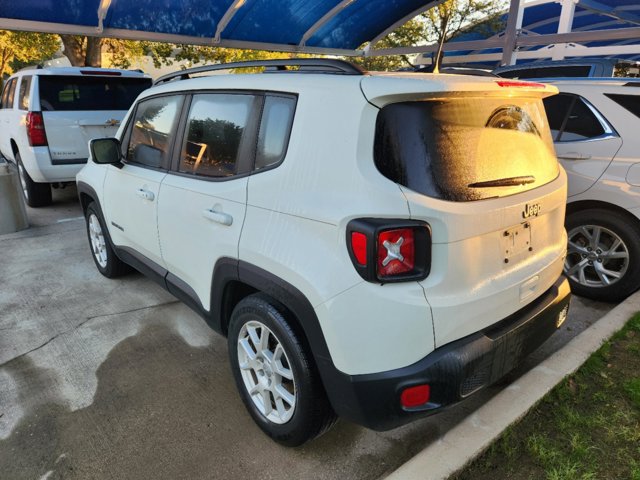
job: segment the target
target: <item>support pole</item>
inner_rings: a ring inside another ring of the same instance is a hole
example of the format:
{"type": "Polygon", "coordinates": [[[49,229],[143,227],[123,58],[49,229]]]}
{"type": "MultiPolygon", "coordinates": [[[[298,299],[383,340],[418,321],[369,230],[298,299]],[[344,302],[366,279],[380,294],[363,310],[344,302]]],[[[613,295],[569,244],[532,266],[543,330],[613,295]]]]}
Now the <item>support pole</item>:
{"type": "MultiPolygon", "coordinates": [[[[505,33],[501,66],[513,64],[514,52],[516,45],[517,30],[519,13],[521,8],[521,0],[511,0],[505,33]]],[[[522,21],[520,16],[520,25],[522,21]]]]}

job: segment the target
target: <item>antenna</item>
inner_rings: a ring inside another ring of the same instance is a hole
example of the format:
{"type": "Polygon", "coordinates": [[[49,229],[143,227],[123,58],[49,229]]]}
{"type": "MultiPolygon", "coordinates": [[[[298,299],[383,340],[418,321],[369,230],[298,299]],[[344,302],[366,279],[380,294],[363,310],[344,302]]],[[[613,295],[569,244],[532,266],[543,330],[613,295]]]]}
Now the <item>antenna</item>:
{"type": "Polygon", "coordinates": [[[443,47],[445,36],[446,38],[446,32],[450,16],[448,15],[445,20],[445,24],[444,24],[442,32],[442,36],[435,60],[435,65],[433,71],[434,74],[439,74],[439,65],[443,47]]]}

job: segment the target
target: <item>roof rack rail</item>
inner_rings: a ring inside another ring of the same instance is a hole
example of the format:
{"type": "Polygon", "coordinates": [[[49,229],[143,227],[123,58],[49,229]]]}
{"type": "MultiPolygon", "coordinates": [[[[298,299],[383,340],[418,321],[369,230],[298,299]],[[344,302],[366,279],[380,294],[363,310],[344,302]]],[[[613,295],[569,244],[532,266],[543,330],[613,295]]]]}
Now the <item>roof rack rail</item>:
{"type": "Polygon", "coordinates": [[[345,75],[362,75],[366,72],[355,64],[343,60],[333,59],[309,58],[296,59],[278,59],[249,61],[226,63],[196,67],[179,71],[159,77],[153,85],[156,85],[177,79],[182,80],[189,79],[192,75],[201,73],[224,70],[254,67],[266,67],[266,72],[284,72],[293,71],[301,73],[319,73],[345,75]],[[290,70],[289,67],[300,67],[296,70],[290,70]]]}

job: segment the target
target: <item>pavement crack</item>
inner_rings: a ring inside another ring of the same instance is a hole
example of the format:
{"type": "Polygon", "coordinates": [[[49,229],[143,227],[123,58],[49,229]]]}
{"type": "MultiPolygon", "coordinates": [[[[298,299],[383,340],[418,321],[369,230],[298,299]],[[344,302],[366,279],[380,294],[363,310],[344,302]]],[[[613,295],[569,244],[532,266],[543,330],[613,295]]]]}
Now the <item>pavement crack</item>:
{"type": "Polygon", "coordinates": [[[0,368],[4,367],[21,358],[43,348],[58,338],[74,331],[80,328],[92,320],[99,318],[107,317],[135,312],[147,309],[151,309],[164,306],[180,303],[179,299],[155,305],[140,307],[124,311],[97,315],[89,317],[72,327],[56,334],[43,343],[38,346],[33,348],[6,361],[0,365],[0,368]]]}

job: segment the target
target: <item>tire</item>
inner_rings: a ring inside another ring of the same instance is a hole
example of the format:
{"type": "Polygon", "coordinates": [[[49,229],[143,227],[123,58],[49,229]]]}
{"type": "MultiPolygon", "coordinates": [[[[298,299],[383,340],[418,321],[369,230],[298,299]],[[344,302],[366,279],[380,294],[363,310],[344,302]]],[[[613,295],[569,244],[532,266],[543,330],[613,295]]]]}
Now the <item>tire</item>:
{"type": "Polygon", "coordinates": [[[287,319],[289,315],[281,305],[261,293],[248,296],[240,301],[233,311],[229,324],[228,341],[230,360],[233,375],[243,403],[259,427],[276,442],[289,447],[298,446],[324,433],[335,423],[336,417],[327,398],[319,376],[310,359],[309,353],[287,319]]]}
{"type": "Polygon", "coordinates": [[[19,174],[20,181],[24,197],[28,206],[36,208],[50,205],[52,202],[52,194],[50,184],[46,183],[38,183],[33,181],[24,167],[19,153],[15,153],[15,158],[19,174]]]}
{"type": "Polygon", "coordinates": [[[573,293],[590,299],[612,302],[621,301],[640,287],[640,223],[637,219],[616,211],[603,209],[587,209],[568,215],[565,223],[569,239],[568,250],[564,268],[565,274],[569,279],[573,293]]]}
{"type": "Polygon", "coordinates": [[[110,239],[101,214],[95,202],[91,202],[88,206],[85,214],[87,233],[94,263],[101,274],[108,278],[114,278],[129,272],[132,268],[117,257],[111,244],[110,239]]]}

